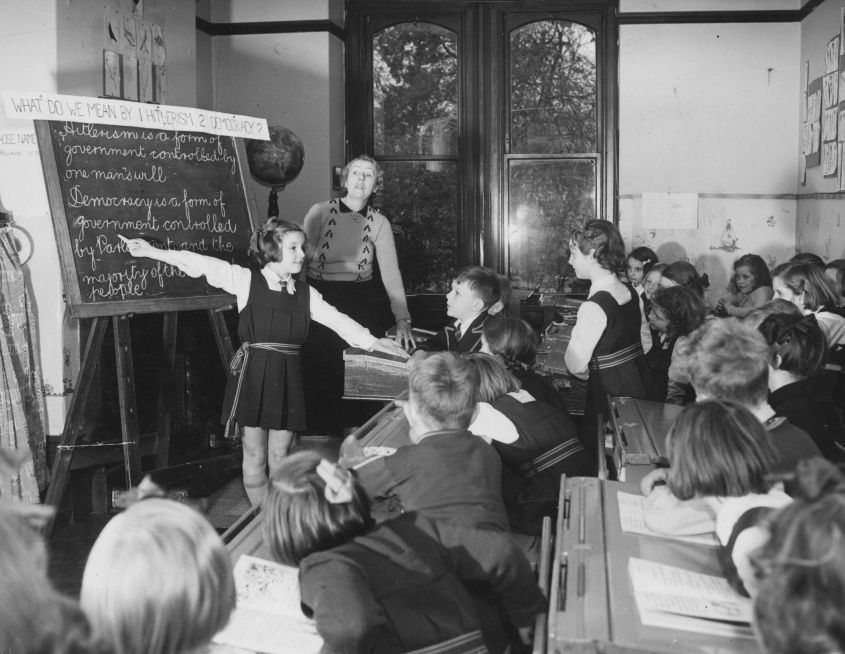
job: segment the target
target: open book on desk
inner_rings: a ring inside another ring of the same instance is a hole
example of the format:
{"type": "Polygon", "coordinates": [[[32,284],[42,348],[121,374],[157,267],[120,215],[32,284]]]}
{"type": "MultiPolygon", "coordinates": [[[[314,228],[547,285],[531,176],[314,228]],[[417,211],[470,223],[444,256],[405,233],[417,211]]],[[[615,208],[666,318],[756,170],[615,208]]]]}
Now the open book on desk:
{"type": "Polygon", "coordinates": [[[642,623],[646,625],[731,637],[753,637],[751,626],[752,607],[750,599],[741,596],[732,589],[725,578],[693,572],[676,567],[632,557],[629,561],[629,572],[636,602],[642,623]]]}
{"type": "Polygon", "coordinates": [[[650,529],[647,525],[645,519],[645,496],[617,491],[617,498],[621,528],[624,532],[670,539],[692,544],[711,546],[718,546],[719,544],[715,534],[709,534],[690,536],[675,536],[663,534],[650,529]]]}
{"type": "Polygon", "coordinates": [[[235,565],[234,574],[237,597],[236,607],[227,626],[213,638],[214,642],[232,646],[245,650],[270,654],[309,654],[319,652],[323,642],[316,630],[315,623],[304,616],[301,610],[297,568],[242,554],[235,565]]]}

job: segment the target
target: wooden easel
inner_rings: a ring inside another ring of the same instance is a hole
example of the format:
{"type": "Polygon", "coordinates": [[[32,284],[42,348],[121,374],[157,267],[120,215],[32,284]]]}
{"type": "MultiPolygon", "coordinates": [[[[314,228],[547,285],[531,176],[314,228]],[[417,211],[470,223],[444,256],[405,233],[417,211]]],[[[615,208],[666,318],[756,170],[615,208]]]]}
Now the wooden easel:
{"type": "MultiPolygon", "coordinates": [[[[66,490],[74,452],[79,447],[94,448],[121,447],[127,488],[134,486],[140,481],[141,467],[133,359],[129,320],[132,314],[94,317],[81,361],[79,376],[52,467],[45,503],[58,506],[66,490]],[[77,444],[93,381],[100,362],[101,349],[110,321],[113,328],[121,429],[121,441],[78,446],[77,444]]],[[[174,467],[168,476],[169,453],[174,387],[178,312],[163,313],[162,339],[164,345],[158,399],[159,412],[157,421],[155,469],[158,483],[164,483],[167,478],[185,478],[194,470],[215,470],[232,467],[233,456],[217,457],[174,467]]],[[[221,310],[208,309],[208,314],[220,358],[228,376],[233,347],[221,310]]],[[[52,527],[52,521],[46,528],[48,535],[52,527]]]]}

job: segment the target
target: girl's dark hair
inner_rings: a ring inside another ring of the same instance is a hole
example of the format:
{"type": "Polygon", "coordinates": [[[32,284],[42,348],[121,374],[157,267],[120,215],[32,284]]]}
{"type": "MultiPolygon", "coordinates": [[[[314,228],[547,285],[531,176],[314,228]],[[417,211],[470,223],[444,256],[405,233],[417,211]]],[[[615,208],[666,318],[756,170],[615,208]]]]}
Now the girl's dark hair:
{"type": "Polygon", "coordinates": [[[492,354],[500,358],[507,369],[511,371],[527,369],[535,363],[539,338],[533,328],[524,320],[513,318],[500,318],[492,320],[487,320],[482,328],[482,332],[492,354]]]}
{"type": "Polygon", "coordinates": [[[803,252],[797,253],[790,259],[790,262],[799,263],[807,263],[815,266],[823,270],[825,266],[824,260],[817,254],[808,252],[803,252]]]}
{"type": "Polygon", "coordinates": [[[727,400],[706,400],[686,407],[670,427],[667,438],[667,453],[670,463],[668,486],[677,499],[688,500],[697,495],[736,497],[754,493],[767,493],[770,486],[766,476],[775,460],[775,453],[768,434],[759,420],[747,409],[738,403],[727,400]]]}
{"type": "Polygon", "coordinates": [[[818,371],[825,362],[827,354],[826,338],[816,319],[815,315],[799,316],[783,314],[773,314],[764,319],[758,329],[764,336],[772,349],[771,362],[772,367],[794,373],[802,377],[808,377],[818,371]],[[777,358],[781,359],[777,366],[777,358]]]}
{"type": "Polygon", "coordinates": [[[669,322],[669,328],[666,335],[670,338],[676,338],[680,336],[685,336],[696,329],[703,323],[706,313],[706,308],[699,294],[689,288],[681,286],[658,288],[651,297],[652,306],[661,309],[669,322]]]}
{"type": "Polygon", "coordinates": [[[703,297],[705,291],[710,285],[707,273],[700,275],[694,266],[688,262],[684,261],[677,261],[668,265],[662,272],[662,276],[667,278],[674,282],[678,285],[690,288],[703,297]]]}
{"type": "Polygon", "coordinates": [[[767,286],[771,287],[772,283],[771,275],[768,267],[764,260],[759,255],[753,254],[747,254],[740,257],[734,262],[733,267],[734,272],[729,281],[729,289],[731,293],[738,293],[739,290],[736,284],[736,270],[742,266],[748,267],[754,278],[754,291],[758,288],[767,286]]]}
{"type": "Polygon", "coordinates": [[[796,470],[795,501],[776,512],[768,522],[769,540],[751,556],[759,584],[754,606],[754,616],[765,651],[774,654],[845,652],[845,559],[845,481],[841,469],[821,457],[801,461],[796,470]]]}
{"type": "Polygon", "coordinates": [[[624,243],[618,229],[610,222],[596,219],[586,222],[583,229],[575,230],[570,237],[570,247],[573,243],[578,247],[582,254],[588,255],[591,250],[595,250],[595,257],[600,266],[615,273],[624,272],[627,260],[624,243]]]}
{"type": "Polygon", "coordinates": [[[277,217],[269,217],[260,228],[253,233],[250,243],[248,254],[255,265],[262,268],[268,263],[274,261],[279,261],[283,258],[281,249],[284,236],[292,232],[299,233],[306,237],[304,230],[300,225],[277,217]]]}
{"type": "Polygon", "coordinates": [[[325,482],[317,473],[316,469],[323,457],[315,451],[302,451],[287,456],[274,474],[270,484],[268,496],[262,509],[263,531],[265,542],[275,560],[288,565],[298,566],[301,560],[315,552],[329,550],[365,533],[374,525],[370,512],[370,505],[366,494],[360,486],[353,481],[353,496],[351,501],[346,503],[330,503],[325,496],[325,482]]]}
{"type": "Polygon", "coordinates": [[[811,263],[802,263],[788,262],[779,265],[772,271],[772,275],[778,278],[796,295],[804,294],[804,308],[811,311],[815,311],[826,306],[838,306],[839,300],[830,280],[825,276],[823,268],[811,263]]]}
{"type": "Polygon", "coordinates": [[[463,356],[465,360],[478,371],[479,381],[477,401],[482,402],[492,403],[508,393],[521,389],[521,384],[499,359],[494,356],[479,352],[472,352],[463,356]]]}
{"type": "Polygon", "coordinates": [[[357,161],[363,161],[373,165],[375,173],[375,183],[372,194],[375,195],[383,188],[384,172],[381,166],[372,156],[366,154],[362,154],[347,162],[341,171],[340,180],[341,186],[345,188],[350,168],[353,163],[357,161]]]}
{"type": "Polygon", "coordinates": [[[643,274],[646,275],[659,260],[657,254],[649,248],[644,246],[640,246],[632,250],[628,258],[633,258],[639,261],[643,264],[643,274]]]}

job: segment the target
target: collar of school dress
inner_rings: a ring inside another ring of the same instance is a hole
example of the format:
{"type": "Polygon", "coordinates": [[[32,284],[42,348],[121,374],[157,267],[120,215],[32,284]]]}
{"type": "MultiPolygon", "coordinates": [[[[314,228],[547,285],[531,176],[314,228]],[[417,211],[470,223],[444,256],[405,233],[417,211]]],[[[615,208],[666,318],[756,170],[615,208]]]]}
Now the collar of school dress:
{"type": "Polygon", "coordinates": [[[286,278],[282,278],[267,268],[266,267],[261,270],[261,272],[267,282],[270,289],[278,291],[282,291],[285,287],[289,295],[294,295],[296,291],[295,286],[295,280],[291,274],[286,278]]]}
{"type": "Polygon", "coordinates": [[[606,290],[614,286],[618,280],[615,276],[612,274],[592,282],[588,293],[588,297],[592,297],[596,293],[602,290],[606,290]]]}
{"type": "Polygon", "coordinates": [[[338,207],[340,213],[348,213],[364,215],[365,216],[369,210],[369,202],[366,202],[360,210],[356,211],[354,210],[344,203],[342,199],[338,199],[338,207]]]}

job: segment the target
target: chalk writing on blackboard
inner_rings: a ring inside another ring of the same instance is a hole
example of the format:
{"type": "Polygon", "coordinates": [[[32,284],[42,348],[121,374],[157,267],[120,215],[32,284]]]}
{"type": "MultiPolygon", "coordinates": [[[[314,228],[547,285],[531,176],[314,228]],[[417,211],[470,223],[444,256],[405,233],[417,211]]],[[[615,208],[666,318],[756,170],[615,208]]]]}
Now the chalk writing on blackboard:
{"type": "Polygon", "coordinates": [[[252,228],[239,157],[242,146],[231,137],[193,132],[179,132],[100,124],[36,121],[36,125],[68,299],[74,316],[115,315],[128,312],[147,312],[216,307],[231,303],[231,297],[208,285],[204,280],[191,278],[170,265],[148,259],[134,260],[117,235],[140,236],[169,249],[186,249],[244,265],[252,228]]]}

